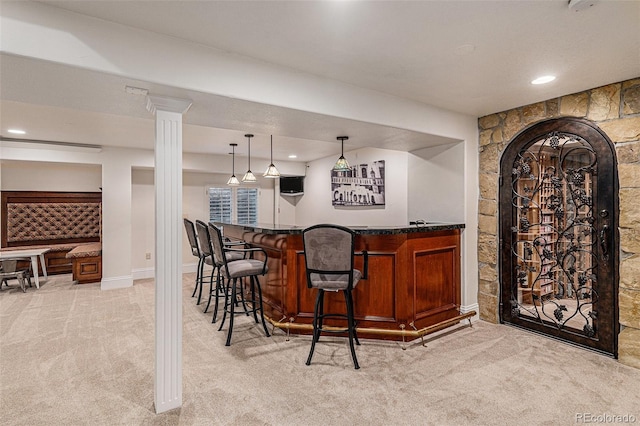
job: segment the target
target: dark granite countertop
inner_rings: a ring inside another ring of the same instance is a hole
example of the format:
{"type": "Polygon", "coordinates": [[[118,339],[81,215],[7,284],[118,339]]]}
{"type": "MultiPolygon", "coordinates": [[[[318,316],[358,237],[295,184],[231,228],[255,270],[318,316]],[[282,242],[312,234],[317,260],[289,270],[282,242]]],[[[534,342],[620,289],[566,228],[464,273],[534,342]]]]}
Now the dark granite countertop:
{"type": "MultiPolygon", "coordinates": [[[[428,222],[419,226],[413,225],[367,226],[347,226],[358,234],[363,235],[388,235],[449,230],[466,228],[464,224],[456,223],[428,222]]],[[[259,223],[254,226],[235,223],[220,223],[221,226],[229,225],[242,228],[244,231],[268,234],[292,234],[290,235],[300,234],[308,226],[282,225],[259,223]]]]}

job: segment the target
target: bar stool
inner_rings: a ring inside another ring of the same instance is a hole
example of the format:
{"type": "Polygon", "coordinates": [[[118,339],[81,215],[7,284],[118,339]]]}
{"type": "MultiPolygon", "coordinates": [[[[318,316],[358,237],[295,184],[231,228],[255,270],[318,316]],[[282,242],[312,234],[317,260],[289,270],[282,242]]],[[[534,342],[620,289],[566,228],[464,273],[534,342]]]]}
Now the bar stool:
{"type": "Polygon", "coordinates": [[[199,305],[201,301],[204,264],[205,257],[202,253],[199,246],[195,228],[193,222],[185,218],[183,220],[186,232],[192,252],[192,255],[198,258],[197,272],[194,289],[191,297],[194,297],[199,288],[197,303],[199,305]]]}
{"type": "Polygon", "coordinates": [[[348,333],[350,349],[355,369],[359,368],[354,346],[354,341],[359,345],[354,314],[352,291],[361,279],[367,279],[368,261],[368,253],[363,250],[364,262],[364,273],[354,268],[354,260],[355,232],[345,227],[328,224],[321,224],[306,228],[302,234],[308,288],[318,288],[314,311],[312,342],[306,365],[310,365],[316,344],[322,332],[343,333],[348,333]],[[324,312],[324,301],[325,291],[343,291],[346,307],[346,314],[324,312]],[[343,329],[329,328],[323,328],[323,322],[325,318],[342,318],[347,320],[347,327],[343,329]]]}
{"type": "Polygon", "coordinates": [[[220,230],[214,224],[209,223],[209,232],[213,248],[214,261],[219,265],[220,274],[226,279],[225,296],[225,301],[222,321],[219,328],[219,332],[223,328],[228,312],[230,320],[226,343],[226,347],[230,345],[233,330],[235,311],[238,290],[240,290],[241,296],[244,297],[243,284],[243,278],[249,278],[250,284],[251,299],[247,301],[241,299],[246,311],[246,303],[250,303],[256,325],[258,321],[257,312],[260,311],[260,317],[266,336],[270,337],[264,317],[262,293],[258,276],[267,274],[267,254],[262,248],[255,248],[242,249],[234,248],[225,248],[220,230]],[[233,261],[228,261],[228,255],[233,252],[254,254],[260,251],[264,256],[264,261],[251,258],[245,258],[233,261]],[[256,288],[258,293],[256,300],[256,288]]]}
{"type": "MultiPolygon", "coordinates": [[[[215,260],[214,251],[212,245],[212,241],[208,225],[198,219],[195,224],[198,230],[197,235],[201,251],[203,255],[204,262],[213,267],[209,280],[209,295],[207,305],[203,313],[208,313],[215,287],[215,302],[212,323],[215,323],[217,317],[218,303],[220,292],[224,293],[224,283],[220,273],[221,262],[215,260]]],[[[227,246],[223,244],[223,251],[228,262],[239,260],[245,258],[245,253],[237,251],[227,252],[227,246]]]]}

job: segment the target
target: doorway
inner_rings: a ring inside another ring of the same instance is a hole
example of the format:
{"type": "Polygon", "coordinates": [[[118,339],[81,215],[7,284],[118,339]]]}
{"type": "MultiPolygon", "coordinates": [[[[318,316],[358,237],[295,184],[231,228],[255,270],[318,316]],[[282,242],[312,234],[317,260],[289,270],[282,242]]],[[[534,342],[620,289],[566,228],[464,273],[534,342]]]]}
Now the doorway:
{"type": "Polygon", "coordinates": [[[499,197],[500,273],[501,285],[500,322],[523,328],[617,357],[619,249],[618,226],[618,176],[615,150],[610,140],[596,125],[587,120],[567,117],[539,122],[520,132],[506,148],[500,163],[499,197]]]}

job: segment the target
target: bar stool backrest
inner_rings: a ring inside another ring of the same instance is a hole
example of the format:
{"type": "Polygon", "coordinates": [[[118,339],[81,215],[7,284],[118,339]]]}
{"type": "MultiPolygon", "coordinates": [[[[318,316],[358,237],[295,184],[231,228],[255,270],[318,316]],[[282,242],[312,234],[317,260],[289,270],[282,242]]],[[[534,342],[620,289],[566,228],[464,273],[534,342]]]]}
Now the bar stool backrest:
{"type": "Polygon", "coordinates": [[[202,254],[202,256],[206,258],[212,256],[213,252],[211,245],[211,240],[208,229],[207,224],[199,220],[196,220],[196,227],[200,250],[202,254]]]}
{"type": "Polygon", "coordinates": [[[350,290],[353,286],[355,233],[350,229],[337,225],[321,224],[306,228],[303,232],[303,241],[305,261],[307,272],[307,283],[309,288],[316,287],[321,287],[323,282],[339,280],[345,282],[346,288],[350,290]]]}
{"type": "Polygon", "coordinates": [[[195,228],[193,222],[188,219],[184,218],[183,220],[187,235],[189,241],[193,256],[200,257],[201,255],[195,228]]]}
{"type": "Polygon", "coordinates": [[[226,258],[224,250],[224,245],[222,237],[222,233],[220,229],[215,225],[209,221],[208,229],[210,236],[215,264],[220,267],[225,266],[227,258],[226,258]]]}

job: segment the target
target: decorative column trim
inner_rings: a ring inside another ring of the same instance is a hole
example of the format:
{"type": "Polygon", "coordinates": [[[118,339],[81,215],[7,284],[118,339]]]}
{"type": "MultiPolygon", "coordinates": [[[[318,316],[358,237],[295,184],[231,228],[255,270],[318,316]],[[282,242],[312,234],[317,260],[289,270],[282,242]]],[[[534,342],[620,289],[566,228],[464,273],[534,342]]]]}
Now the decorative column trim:
{"type": "Polygon", "coordinates": [[[182,114],[186,113],[192,104],[192,100],[167,97],[148,95],[147,98],[147,104],[146,106],[148,111],[155,115],[157,110],[182,114]]]}
{"type": "Polygon", "coordinates": [[[182,218],[182,115],[192,105],[190,100],[153,96],[147,96],[147,109],[156,115],[155,150],[155,301],[156,312],[155,327],[155,367],[154,398],[156,414],[180,407],[182,403],[182,218]]]}

